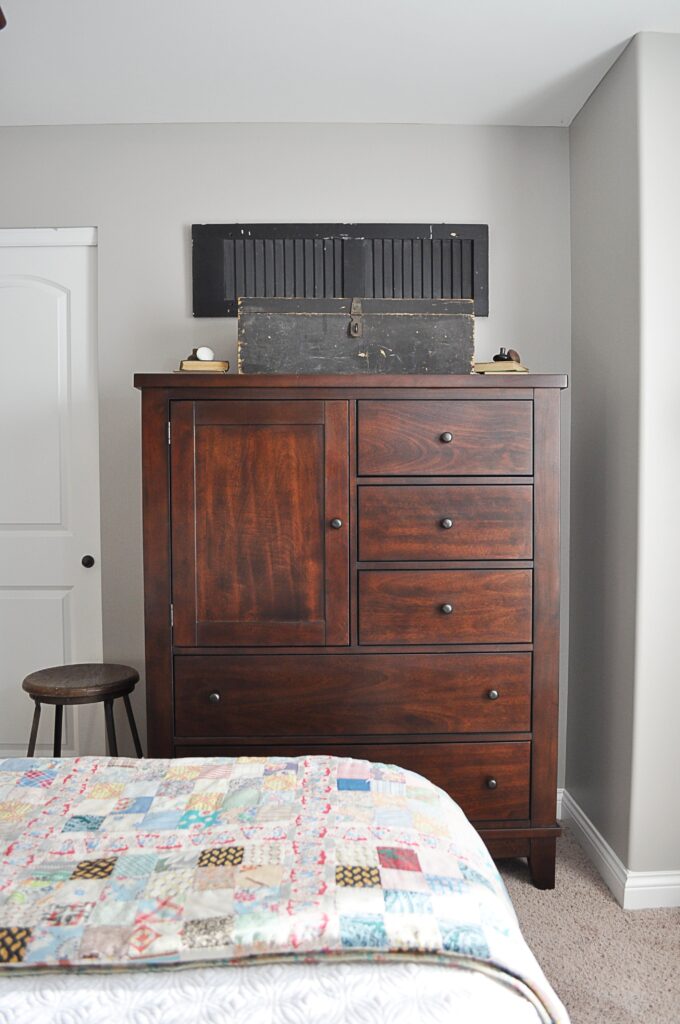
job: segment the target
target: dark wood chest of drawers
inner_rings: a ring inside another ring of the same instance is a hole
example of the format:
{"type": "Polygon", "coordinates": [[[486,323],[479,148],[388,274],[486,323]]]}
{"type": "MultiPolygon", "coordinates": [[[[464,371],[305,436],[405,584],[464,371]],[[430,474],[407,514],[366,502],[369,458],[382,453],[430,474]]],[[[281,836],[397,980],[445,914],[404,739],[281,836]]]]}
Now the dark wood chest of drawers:
{"type": "Polygon", "coordinates": [[[149,753],[154,756],[332,753],[399,764],[426,775],[456,798],[496,856],[528,856],[536,885],[554,885],[559,619],[559,395],[564,377],[391,377],[184,376],[164,374],[135,377],[143,396],[144,537],[149,753]]]}

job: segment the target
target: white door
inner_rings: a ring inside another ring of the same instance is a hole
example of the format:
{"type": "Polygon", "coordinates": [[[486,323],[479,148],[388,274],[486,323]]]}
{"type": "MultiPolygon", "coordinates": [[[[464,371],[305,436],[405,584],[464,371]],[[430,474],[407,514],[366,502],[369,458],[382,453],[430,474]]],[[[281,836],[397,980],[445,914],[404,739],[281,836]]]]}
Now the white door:
{"type": "MultiPolygon", "coordinates": [[[[34,706],[20,684],[28,673],[47,666],[102,660],[96,314],[96,229],[28,229],[0,231],[0,709],[0,755],[25,754],[34,706]],[[86,554],[95,559],[91,569],[81,563],[86,554]]],[[[66,709],[62,754],[104,752],[102,705],[66,709]]],[[[43,705],[36,755],[52,754],[54,711],[43,705]]]]}

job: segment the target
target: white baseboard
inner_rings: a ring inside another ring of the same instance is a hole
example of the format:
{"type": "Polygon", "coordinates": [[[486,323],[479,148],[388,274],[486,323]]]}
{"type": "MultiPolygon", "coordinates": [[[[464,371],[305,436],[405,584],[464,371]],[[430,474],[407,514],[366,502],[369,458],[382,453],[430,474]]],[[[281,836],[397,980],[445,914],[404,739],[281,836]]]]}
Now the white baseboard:
{"type": "Polygon", "coordinates": [[[558,817],[568,825],[582,848],[605,882],[620,905],[626,910],[630,910],[680,906],[680,871],[632,871],[627,869],[582,809],[566,790],[558,791],[558,817]]]}

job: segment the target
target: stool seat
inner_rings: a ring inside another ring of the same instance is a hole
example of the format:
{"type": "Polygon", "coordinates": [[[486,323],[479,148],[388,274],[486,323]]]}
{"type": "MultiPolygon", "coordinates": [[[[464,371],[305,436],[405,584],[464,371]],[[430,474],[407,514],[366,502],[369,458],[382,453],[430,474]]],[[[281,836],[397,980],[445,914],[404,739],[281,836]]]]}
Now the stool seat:
{"type": "Polygon", "coordinates": [[[63,710],[64,705],[73,705],[103,702],[109,751],[112,756],[118,755],[113,713],[113,700],[122,696],[137,756],[142,757],[142,751],[129,697],[139,679],[139,673],[129,666],[116,664],[86,663],[45,668],[32,673],[23,680],[22,687],[36,703],[28,749],[28,757],[34,756],[42,703],[55,705],[54,756],[60,757],[63,710]]]}
{"type": "Polygon", "coordinates": [[[67,665],[42,669],[30,674],[23,680],[22,687],[28,694],[42,703],[62,704],[95,703],[109,698],[113,699],[131,692],[139,680],[139,673],[131,667],[123,665],[94,663],[67,665]]]}

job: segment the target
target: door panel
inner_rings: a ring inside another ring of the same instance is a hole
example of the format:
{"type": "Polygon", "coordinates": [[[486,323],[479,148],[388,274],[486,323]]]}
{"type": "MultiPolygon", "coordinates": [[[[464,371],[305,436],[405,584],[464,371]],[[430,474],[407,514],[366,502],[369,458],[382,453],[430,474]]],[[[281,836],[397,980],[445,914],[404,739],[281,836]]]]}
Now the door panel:
{"type": "Polygon", "coordinates": [[[174,640],[177,645],[271,645],[304,644],[347,643],[348,596],[347,457],[342,466],[332,452],[340,437],[347,452],[347,402],[306,401],[173,402],[172,413],[172,532],[174,575],[174,640]],[[330,518],[341,518],[344,524],[337,531],[330,526],[330,518]],[[327,472],[332,465],[340,474],[327,472]]]}
{"type": "MultiPolygon", "coordinates": [[[[34,705],[20,688],[22,677],[40,668],[72,662],[100,661],[102,657],[96,332],[96,247],[73,238],[74,231],[50,231],[50,244],[45,244],[45,231],[0,232],[0,357],[12,371],[0,375],[0,572],[0,695],[5,713],[0,724],[0,754],[25,753],[34,705]],[[93,554],[96,563],[89,570],[80,564],[83,554],[93,554]]],[[[104,752],[102,720],[88,707],[65,714],[64,754],[104,752]]],[[[38,738],[38,753],[51,753],[51,715],[45,715],[38,738]]]]}

